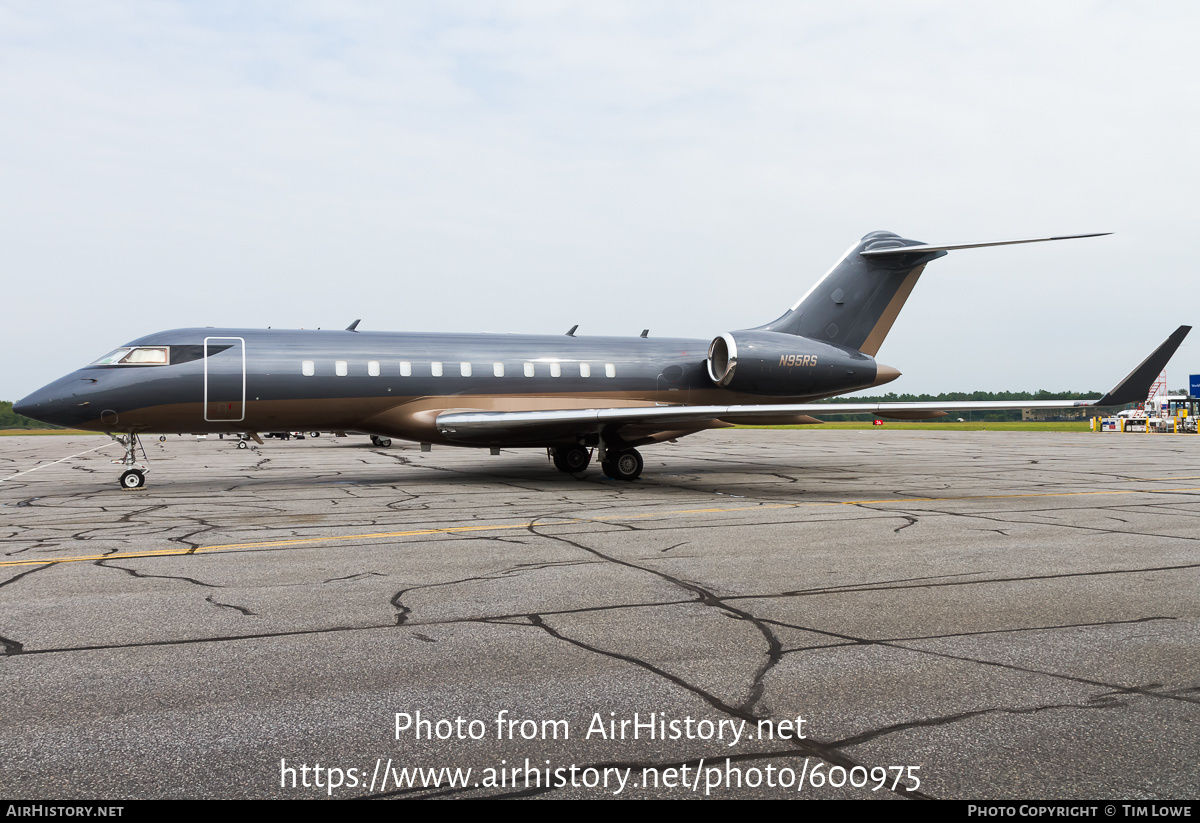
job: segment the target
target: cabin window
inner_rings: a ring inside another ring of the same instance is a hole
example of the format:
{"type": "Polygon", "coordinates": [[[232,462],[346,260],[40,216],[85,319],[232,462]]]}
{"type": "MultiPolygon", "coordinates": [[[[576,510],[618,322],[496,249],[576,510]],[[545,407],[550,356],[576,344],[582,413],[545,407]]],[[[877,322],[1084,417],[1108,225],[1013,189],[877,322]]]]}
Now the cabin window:
{"type": "Polygon", "coordinates": [[[339,360],[335,362],[335,374],[338,376],[347,376],[348,372],[348,362],[343,360],[339,360]]]}
{"type": "Polygon", "coordinates": [[[535,368],[534,363],[530,362],[524,362],[524,377],[531,378],[535,376],[535,368]]]}
{"type": "Polygon", "coordinates": [[[580,376],[586,378],[591,376],[591,368],[589,363],[580,363],[579,368],[580,376]]]}
{"type": "Polygon", "coordinates": [[[472,374],[472,364],[468,362],[460,362],[460,372],[461,376],[466,377],[470,377],[472,374]]]}
{"type": "Polygon", "coordinates": [[[401,361],[399,365],[400,369],[400,375],[404,377],[408,377],[412,375],[412,364],[408,361],[401,361]]]}
{"type": "Polygon", "coordinates": [[[610,378],[614,378],[616,375],[615,365],[611,363],[607,363],[605,366],[605,373],[606,377],[610,378]]]}
{"type": "Polygon", "coordinates": [[[436,361],[431,363],[431,370],[432,376],[437,377],[441,377],[443,374],[443,370],[442,363],[436,361]]]}
{"type": "Polygon", "coordinates": [[[380,365],[379,361],[369,361],[367,365],[368,376],[380,376],[380,365]]]}
{"type": "Polygon", "coordinates": [[[315,362],[312,360],[304,360],[302,363],[302,374],[305,376],[313,376],[315,373],[315,362]]]}
{"type": "Polygon", "coordinates": [[[494,362],[493,365],[493,373],[495,377],[504,377],[505,373],[505,365],[501,362],[494,362]]]}
{"type": "Polygon", "coordinates": [[[550,365],[550,373],[551,377],[556,378],[561,377],[561,368],[560,364],[556,362],[552,362],[550,365]]]}

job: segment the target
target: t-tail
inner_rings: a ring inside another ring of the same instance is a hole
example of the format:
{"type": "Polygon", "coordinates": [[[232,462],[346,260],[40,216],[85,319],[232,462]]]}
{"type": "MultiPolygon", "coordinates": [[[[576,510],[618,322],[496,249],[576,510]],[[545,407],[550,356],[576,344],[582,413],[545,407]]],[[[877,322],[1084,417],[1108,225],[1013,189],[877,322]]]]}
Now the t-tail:
{"type": "Polygon", "coordinates": [[[951,250],[1099,236],[1106,233],[1088,234],[990,242],[934,245],[904,238],[890,232],[875,230],[848,249],[838,261],[786,314],[756,330],[796,335],[875,356],[927,264],[951,250]]]}

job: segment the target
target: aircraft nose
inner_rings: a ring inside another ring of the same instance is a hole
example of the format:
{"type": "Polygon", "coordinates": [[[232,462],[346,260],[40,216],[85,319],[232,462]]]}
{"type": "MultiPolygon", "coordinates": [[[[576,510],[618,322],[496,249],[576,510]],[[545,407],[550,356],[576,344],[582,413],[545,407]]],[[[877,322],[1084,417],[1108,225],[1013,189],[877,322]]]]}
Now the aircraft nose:
{"type": "Polygon", "coordinates": [[[36,413],[41,403],[38,396],[39,392],[34,393],[14,403],[13,408],[14,413],[26,417],[36,417],[36,413]]]}
{"type": "Polygon", "coordinates": [[[14,404],[13,411],[17,414],[54,425],[70,425],[74,416],[70,412],[72,408],[68,401],[69,395],[59,384],[63,381],[58,381],[32,393],[14,404]]]}

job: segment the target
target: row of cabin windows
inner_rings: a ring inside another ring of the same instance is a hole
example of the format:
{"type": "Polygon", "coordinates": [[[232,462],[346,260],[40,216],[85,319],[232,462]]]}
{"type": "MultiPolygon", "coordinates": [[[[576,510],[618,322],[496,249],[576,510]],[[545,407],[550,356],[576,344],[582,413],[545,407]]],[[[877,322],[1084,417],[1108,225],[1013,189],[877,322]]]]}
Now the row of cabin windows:
{"type": "MultiPolygon", "coordinates": [[[[349,372],[348,360],[338,360],[333,363],[336,376],[347,376],[349,372]]],[[[367,375],[374,377],[381,376],[380,361],[367,361],[367,375]]],[[[413,373],[413,364],[409,361],[399,361],[399,374],[403,377],[410,377],[413,373]]],[[[302,375],[313,376],[316,372],[315,360],[303,360],[302,365],[302,375]]],[[[471,377],[474,371],[471,362],[460,362],[458,371],[462,377],[471,377]]],[[[443,362],[434,361],[430,363],[430,371],[433,377],[441,377],[444,373],[443,362]]],[[[582,362],[578,364],[579,376],[586,378],[592,376],[592,367],[590,363],[582,362]]],[[[562,364],[554,361],[549,364],[549,376],[555,378],[562,376],[562,364]]],[[[495,361],[492,365],[492,372],[495,377],[505,377],[505,363],[495,361]]],[[[524,362],[523,373],[525,377],[531,378],[536,376],[535,362],[524,362]]],[[[607,363],[604,366],[605,377],[612,378],[616,376],[615,364],[607,363]]]]}

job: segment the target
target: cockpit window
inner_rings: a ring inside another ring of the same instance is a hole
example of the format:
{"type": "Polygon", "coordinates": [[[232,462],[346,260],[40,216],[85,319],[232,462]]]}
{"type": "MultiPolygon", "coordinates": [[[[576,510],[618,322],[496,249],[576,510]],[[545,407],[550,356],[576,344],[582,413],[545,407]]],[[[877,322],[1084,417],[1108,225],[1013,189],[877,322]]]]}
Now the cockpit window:
{"type": "Polygon", "coordinates": [[[96,366],[129,365],[145,366],[150,365],[170,365],[170,347],[160,346],[162,347],[120,347],[89,365],[96,366]]]}
{"type": "Polygon", "coordinates": [[[139,365],[166,365],[170,363],[169,347],[137,347],[132,349],[128,355],[121,359],[120,364],[139,365]]]}

